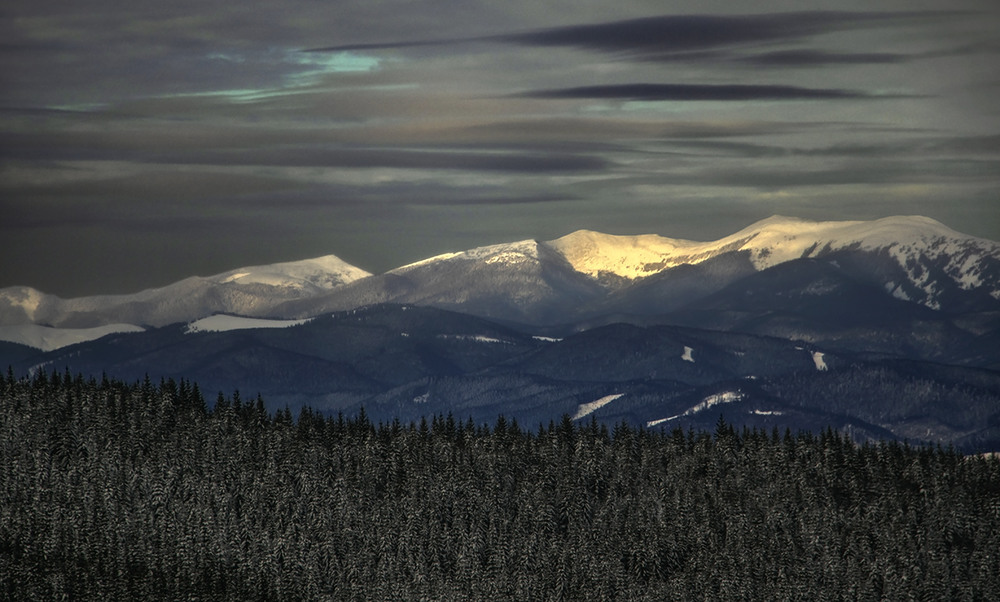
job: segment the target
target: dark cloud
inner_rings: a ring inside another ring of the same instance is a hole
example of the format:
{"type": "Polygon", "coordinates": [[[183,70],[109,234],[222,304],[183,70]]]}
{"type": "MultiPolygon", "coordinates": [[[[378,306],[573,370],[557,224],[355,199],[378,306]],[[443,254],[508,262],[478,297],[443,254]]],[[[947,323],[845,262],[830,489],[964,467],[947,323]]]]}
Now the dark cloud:
{"type": "Polygon", "coordinates": [[[596,99],[646,101],[742,101],[765,100],[826,100],[874,98],[862,92],[837,89],[820,89],[778,85],[729,84],[713,85],[685,84],[661,84],[637,83],[635,84],[584,86],[556,89],[530,91],[517,95],[523,97],[549,99],[596,99]]]}
{"type": "Polygon", "coordinates": [[[505,36],[499,39],[514,43],[538,46],[568,46],[608,52],[629,52],[649,56],[664,55],[759,42],[785,40],[835,30],[856,23],[885,18],[885,15],[866,15],[855,13],[806,12],[798,13],[734,16],[700,15],[659,16],[607,23],[546,29],[535,32],[505,36]]]}
{"type": "MultiPolygon", "coordinates": [[[[796,41],[815,35],[853,29],[928,21],[965,14],[959,11],[853,12],[841,11],[804,11],[797,12],[737,15],[715,15],[703,14],[654,16],[611,22],[548,28],[530,32],[490,36],[367,43],[310,48],[306,52],[336,52],[408,48],[483,42],[497,42],[529,46],[554,47],[571,47],[594,51],[621,53],[645,60],[673,60],[681,56],[693,57],[714,55],[700,55],[692,53],[750,45],[796,41]]],[[[823,57],[821,52],[810,56],[799,56],[801,60],[816,60],[823,57]]],[[[869,55],[869,60],[887,60],[889,56],[869,55]]],[[[770,56],[772,61],[781,62],[782,56],[770,56]]],[[[836,55],[825,55],[828,60],[836,59],[836,55]]],[[[852,60],[846,55],[842,55],[839,60],[852,60]]],[[[794,56],[788,55],[784,60],[794,60],[794,56]]]]}

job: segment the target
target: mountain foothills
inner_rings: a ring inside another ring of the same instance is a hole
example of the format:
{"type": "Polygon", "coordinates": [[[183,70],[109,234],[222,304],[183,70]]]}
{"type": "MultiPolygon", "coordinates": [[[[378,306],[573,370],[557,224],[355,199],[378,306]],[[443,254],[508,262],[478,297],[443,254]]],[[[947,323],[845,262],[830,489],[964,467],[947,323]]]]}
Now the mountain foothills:
{"type": "Polygon", "coordinates": [[[582,230],[553,241],[521,241],[437,256],[374,276],[333,257],[240,269],[205,278],[195,277],[138,294],[62,299],[22,286],[0,290],[0,356],[18,371],[69,370],[138,380],[148,376],[193,379],[207,391],[258,393],[273,407],[308,405],[322,412],[366,412],[377,421],[449,414],[491,422],[501,413],[530,425],[567,415],[576,420],[623,421],[648,427],[711,427],[722,413],[732,424],[801,429],[838,428],[858,439],[889,438],[953,443],[967,449],[1000,449],[1000,243],[966,236],[924,217],[896,217],[868,222],[816,222],[775,216],[715,242],[695,242],[654,236],[615,236],[582,230]]]}

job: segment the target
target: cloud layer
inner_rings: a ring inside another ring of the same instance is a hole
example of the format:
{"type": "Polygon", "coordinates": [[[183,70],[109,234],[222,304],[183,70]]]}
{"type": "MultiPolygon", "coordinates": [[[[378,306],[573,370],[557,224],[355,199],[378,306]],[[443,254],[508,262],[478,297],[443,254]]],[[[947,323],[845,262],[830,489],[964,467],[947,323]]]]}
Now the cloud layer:
{"type": "Polygon", "coordinates": [[[926,214],[973,234],[999,239],[1000,158],[996,29],[1000,7],[972,0],[915,12],[906,1],[845,2],[838,12],[772,0],[738,13],[710,3],[680,3],[670,15],[656,2],[629,0],[611,6],[573,1],[491,3],[447,0],[429,7],[381,0],[366,3],[156,2],[33,3],[13,0],[0,26],[0,254],[0,286],[27,284],[67,296],[161,285],[187,275],[334,253],[370,271],[380,271],[434,254],[502,241],[561,236],[577,228],[712,239],[776,212],[816,219],[865,219],[891,214],[926,214]]]}

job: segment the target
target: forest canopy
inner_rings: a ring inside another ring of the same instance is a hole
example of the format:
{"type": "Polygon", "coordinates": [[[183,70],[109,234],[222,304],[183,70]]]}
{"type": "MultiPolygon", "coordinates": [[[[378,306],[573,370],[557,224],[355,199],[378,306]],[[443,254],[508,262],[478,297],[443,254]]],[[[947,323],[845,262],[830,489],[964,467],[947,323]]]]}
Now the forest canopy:
{"type": "Polygon", "coordinates": [[[220,395],[210,409],[195,383],[171,381],[130,383],[39,371],[34,377],[0,379],[0,595],[5,599],[403,600],[428,599],[517,600],[808,599],[987,599],[1000,589],[1000,459],[890,442],[857,444],[837,432],[801,433],[735,429],[720,418],[713,433],[573,423],[568,416],[546,425],[520,425],[501,416],[490,426],[441,415],[410,423],[371,423],[365,415],[327,417],[311,410],[267,412],[263,400],[220,395]]]}

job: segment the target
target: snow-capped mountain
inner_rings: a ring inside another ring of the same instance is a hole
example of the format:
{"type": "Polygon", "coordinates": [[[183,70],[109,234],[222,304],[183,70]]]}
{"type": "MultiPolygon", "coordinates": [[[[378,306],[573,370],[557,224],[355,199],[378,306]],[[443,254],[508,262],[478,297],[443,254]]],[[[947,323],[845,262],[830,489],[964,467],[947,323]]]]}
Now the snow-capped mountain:
{"type": "Polygon", "coordinates": [[[563,321],[569,309],[599,299],[605,292],[596,281],[574,269],[559,253],[544,243],[532,240],[481,247],[458,253],[445,254],[414,263],[338,288],[318,297],[291,301],[275,308],[283,317],[304,318],[328,312],[387,302],[424,305],[466,312],[480,316],[530,323],[563,321]]]}
{"type": "Polygon", "coordinates": [[[815,222],[775,215],[718,241],[701,242],[673,239],[653,235],[616,236],[587,231],[579,231],[546,244],[561,253],[575,269],[596,279],[612,277],[632,282],[660,274],[682,265],[697,265],[728,253],[744,254],[758,272],[797,258],[842,257],[849,263],[868,264],[851,266],[869,281],[877,281],[896,297],[937,309],[960,296],[954,289],[1000,301],[1000,243],[961,234],[932,219],[918,216],[898,216],[871,221],[815,222]]]}
{"type": "MultiPolygon", "coordinates": [[[[837,278],[875,288],[876,293],[950,314],[1000,310],[1000,243],[961,234],[925,217],[892,217],[873,221],[815,222],[775,215],[719,240],[703,242],[667,238],[655,235],[621,236],[582,230],[552,241],[525,240],[436,256],[374,276],[331,256],[295,262],[241,268],[209,277],[192,277],[170,285],[133,294],[63,299],[26,287],[0,289],[0,340],[28,342],[24,334],[10,335],[8,326],[30,324],[64,328],[92,328],[114,324],[153,326],[196,320],[217,313],[298,320],[332,312],[386,302],[433,306],[501,320],[538,325],[577,323],[589,320],[608,323],[625,316],[655,316],[697,307],[702,300],[751,276],[797,260],[815,259],[839,273],[837,278]]],[[[73,333],[31,333],[32,340],[73,340],[73,333]]],[[[777,277],[767,280],[780,288],[784,279],[777,277]]],[[[787,286],[800,287],[801,276],[787,286]]]]}
{"type": "Polygon", "coordinates": [[[67,299],[45,294],[29,287],[11,287],[0,290],[0,325],[32,324],[66,328],[91,328],[113,324],[125,324],[158,326],[197,319],[216,313],[231,313],[249,316],[265,316],[277,305],[291,299],[314,296],[371,274],[340,260],[334,255],[314,259],[240,268],[208,277],[191,277],[161,288],[148,289],[135,294],[95,296],[67,299]]]}
{"type": "Polygon", "coordinates": [[[653,236],[617,236],[582,230],[553,241],[520,241],[436,256],[314,297],[295,300],[275,309],[284,318],[302,318],[371,304],[389,302],[428,305],[471,313],[479,316],[542,325],[616,315],[655,315],[681,309],[751,275],[800,258],[822,258],[842,272],[844,277],[881,289],[887,295],[935,309],[958,312],[1000,309],[1000,243],[962,235],[928,218],[897,217],[868,222],[813,222],[777,216],[762,221],[723,239],[706,243],[653,236]]]}

